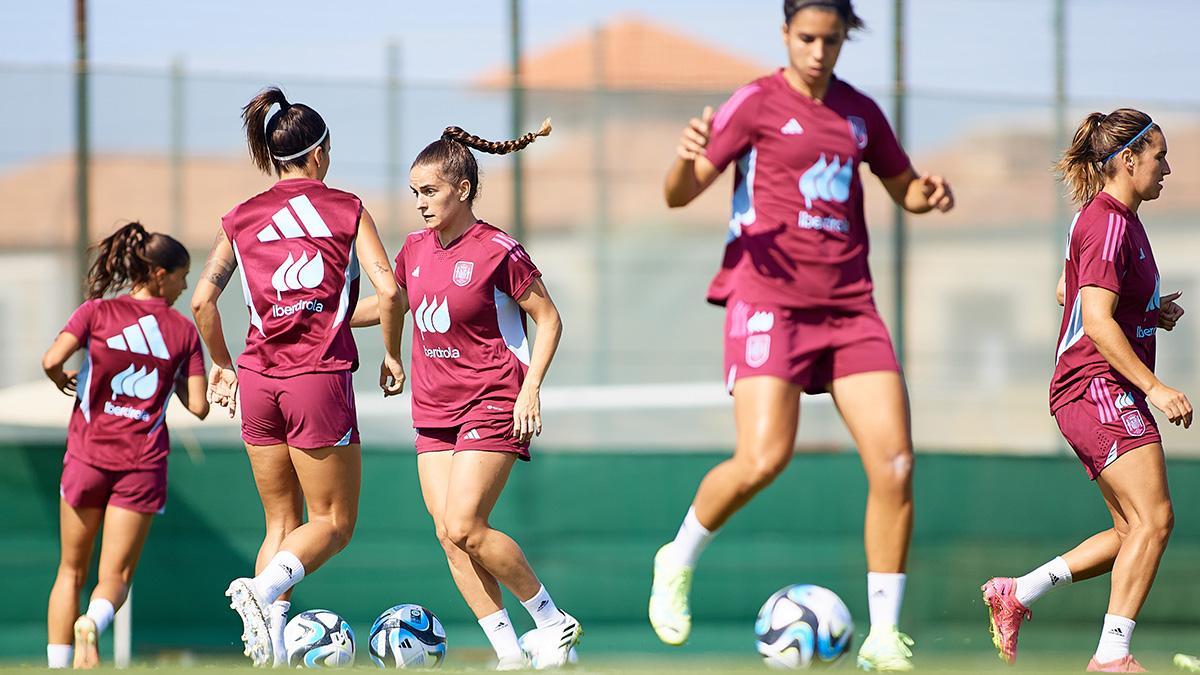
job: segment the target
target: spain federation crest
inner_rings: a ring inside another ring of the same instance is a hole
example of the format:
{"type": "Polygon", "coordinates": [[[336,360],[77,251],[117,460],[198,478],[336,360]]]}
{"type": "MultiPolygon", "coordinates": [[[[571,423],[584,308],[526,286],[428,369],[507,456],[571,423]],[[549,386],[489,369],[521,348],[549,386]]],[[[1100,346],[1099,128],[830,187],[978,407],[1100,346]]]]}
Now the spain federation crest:
{"type": "Polygon", "coordinates": [[[770,355],[771,337],[769,334],[757,334],[749,336],[746,340],[745,349],[745,361],[747,365],[752,368],[757,368],[766,363],[770,355]]]}
{"type": "Polygon", "coordinates": [[[1128,434],[1133,437],[1141,437],[1146,431],[1146,425],[1144,420],[1138,410],[1132,410],[1122,415],[1123,423],[1128,434]]]}
{"type": "Polygon", "coordinates": [[[853,136],[859,149],[864,149],[868,143],[868,136],[867,127],[865,121],[862,117],[852,115],[847,117],[850,129],[853,136]]]}
{"type": "Polygon", "coordinates": [[[469,284],[472,278],[474,262],[468,261],[457,261],[455,265],[452,277],[453,282],[458,286],[462,287],[469,284]]]}

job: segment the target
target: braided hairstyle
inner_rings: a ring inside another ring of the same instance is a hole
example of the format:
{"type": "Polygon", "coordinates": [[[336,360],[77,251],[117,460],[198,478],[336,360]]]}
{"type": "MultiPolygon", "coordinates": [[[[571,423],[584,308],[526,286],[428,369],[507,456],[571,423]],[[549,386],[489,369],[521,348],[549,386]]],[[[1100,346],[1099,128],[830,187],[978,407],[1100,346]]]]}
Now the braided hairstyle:
{"type": "Polygon", "coordinates": [[[446,127],[440,139],[429,144],[417,156],[410,167],[433,165],[438,166],[440,177],[455,186],[466,179],[471,187],[466,201],[472,204],[478,193],[479,185],[479,174],[477,161],[470,148],[487,153],[502,155],[518,151],[533,143],[539,137],[548,136],[553,128],[548,117],[536,132],[530,132],[516,139],[501,141],[489,141],[455,126],[446,127]]]}
{"type": "Polygon", "coordinates": [[[98,299],[110,292],[125,288],[143,285],[149,281],[155,268],[161,268],[170,272],[190,265],[190,256],[186,248],[177,240],[165,234],[147,232],[141,224],[135,221],[125,225],[93,247],[96,252],[96,257],[84,281],[87,299],[98,299]]]}
{"type": "Polygon", "coordinates": [[[1075,133],[1071,144],[1053,168],[1066,185],[1072,201],[1082,206],[1104,188],[1105,180],[1115,175],[1118,165],[1113,156],[1126,146],[1135,154],[1144,149],[1151,139],[1148,130],[1161,130],[1146,113],[1130,108],[1120,108],[1106,115],[1098,112],[1090,113],[1081,123],[1075,133]]]}

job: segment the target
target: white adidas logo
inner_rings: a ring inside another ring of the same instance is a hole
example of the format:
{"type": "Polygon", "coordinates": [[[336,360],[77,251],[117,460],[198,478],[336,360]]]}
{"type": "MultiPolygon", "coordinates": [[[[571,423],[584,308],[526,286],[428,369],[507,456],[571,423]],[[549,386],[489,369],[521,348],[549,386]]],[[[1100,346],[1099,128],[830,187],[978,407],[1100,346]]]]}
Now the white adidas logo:
{"type": "Polygon", "coordinates": [[[448,306],[448,298],[444,297],[440,306],[435,295],[431,304],[427,298],[423,296],[422,302],[414,311],[414,319],[421,333],[429,332],[443,334],[447,332],[452,324],[448,306]]]}
{"type": "Polygon", "coordinates": [[[152,354],[159,359],[170,360],[170,355],[160,331],[157,321],[153,315],[147,315],[139,318],[135,324],[126,327],[118,334],[107,339],[106,343],[109,348],[120,351],[127,351],[138,354],[152,354]]]}
{"type": "Polygon", "coordinates": [[[476,440],[480,440],[481,436],[476,429],[472,429],[463,435],[463,439],[476,440]]]}
{"type": "Polygon", "coordinates": [[[323,280],[324,266],[322,254],[318,251],[315,257],[309,260],[307,253],[303,253],[300,259],[296,260],[290,252],[285,260],[277,269],[272,276],[271,282],[273,287],[277,292],[277,300],[281,299],[281,292],[304,289],[312,289],[318,287],[323,280]]]}
{"type": "Polygon", "coordinates": [[[159,380],[157,367],[148,371],[144,366],[137,369],[131,364],[125,369],[114,376],[111,382],[112,399],[116,399],[117,395],[122,395],[147,400],[153,397],[158,387],[159,380]]]}
{"type": "Polygon", "coordinates": [[[785,135],[799,135],[804,133],[804,129],[795,117],[789,119],[787,123],[780,129],[780,132],[785,135]]]}
{"type": "Polygon", "coordinates": [[[267,224],[257,235],[258,240],[263,243],[280,240],[281,235],[286,238],[300,238],[308,236],[316,238],[331,237],[332,233],[309,199],[304,195],[298,195],[287,202],[299,217],[299,223],[287,206],[279,210],[272,218],[273,224],[267,224]]]}
{"type": "Polygon", "coordinates": [[[415,278],[419,278],[421,270],[420,266],[417,266],[413,271],[411,276],[415,278]]]}

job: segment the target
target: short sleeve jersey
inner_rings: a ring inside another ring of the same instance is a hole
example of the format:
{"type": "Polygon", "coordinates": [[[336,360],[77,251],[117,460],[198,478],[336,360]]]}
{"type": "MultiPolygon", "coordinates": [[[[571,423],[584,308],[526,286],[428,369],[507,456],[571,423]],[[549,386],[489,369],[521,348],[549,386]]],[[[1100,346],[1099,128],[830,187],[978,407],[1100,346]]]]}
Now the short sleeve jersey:
{"type": "Polygon", "coordinates": [[[446,428],[474,421],[510,417],[530,362],[530,348],[526,330],[526,316],[516,302],[541,275],[523,247],[500,229],[481,221],[471,226],[463,235],[443,248],[435,231],[421,230],[408,236],[396,259],[395,276],[407,293],[413,325],[411,373],[413,423],[417,428],[446,428]]]}
{"type": "Polygon", "coordinates": [[[233,246],[241,277],[243,293],[251,318],[245,348],[237,360],[238,366],[272,377],[286,377],[306,373],[356,370],[359,358],[349,323],[358,299],[360,273],[355,246],[362,206],[358,196],[331,188],[315,179],[288,179],[277,182],[273,187],[237,206],[222,218],[222,227],[233,246]]]}
{"type": "Polygon", "coordinates": [[[1070,230],[1065,267],[1064,313],[1060,329],[1054,373],[1050,389],[1050,407],[1053,414],[1063,406],[1082,397],[1094,378],[1105,378],[1128,388],[1135,388],[1107,362],[1084,332],[1080,289],[1089,286],[1103,288],[1117,294],[1118,298],[1113,317],[1141,362],[1153,371],[1155,366],[1156,332],[1160,309],[1160,277],[1146,232],[1137,216],[1123,204],[1102,191],[1081,209],[1070,230]]]}
{"type": "Polygon", "coordinates": [[[193,323],[160,299],[135,299],[127,295],[116,298],[89,300],[75,310],[62,331],[76,337],[85,351],[84,361],[77,379],[76,399],[68,429],[67,452],[92,466],[118,471],[157,468],[166,462],[170,444],[164,416],[177,381],[206,372],[198,334],[193,323]]]}
{"type": "Polygon", "coordinates": [[[724,259],[708,290],[708,301],[722,305],[734,296],[750,302],[772,303],[795,308],[828,308],[856,310],[873,306],[873,284],[868,265],[869,246],[863,207],[863,189],[859,169],[864,162],[880,178],[896,177],[911,166],[882,111],[871,98],[834,77],[823,100],[815,100],[791,88],[780,71],[739,88],[714,115],[706,156],[719,171],[735,162],[734,194],[724,259]]]}

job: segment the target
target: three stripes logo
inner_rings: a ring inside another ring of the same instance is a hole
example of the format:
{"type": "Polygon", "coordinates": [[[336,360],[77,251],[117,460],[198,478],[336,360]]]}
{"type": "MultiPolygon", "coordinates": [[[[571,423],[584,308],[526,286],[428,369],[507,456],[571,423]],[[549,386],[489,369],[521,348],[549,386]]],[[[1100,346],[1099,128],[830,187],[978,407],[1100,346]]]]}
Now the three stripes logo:
{"type": "Polygon", "coordinates": [[[530,257],[516,240],[503,233],[498,233],[493,236],[492,241],[500,245],[509,251],[509,255],[512,260],[532,264],[530,257]]]}
{"type": "Polygon", "coordinates": [[[313,289],[319,286],[323,280],[324,274],[324,262],[320,251],[310,260],[307,253],[303,253],[298,260],[289,252],[287,258],[274,272],[271,280],[272,286],[277,292],[277,300],[280,300],[283,292],[305,289],[313,289]]]}
{"type": "Polygon", "coordinates": [[[477,429],[473,429],[463,434],[463,438],[469,440],[481,440],[481,436],[477,429]]]}
{"type": "Polygon", "coordinates": [[[131,363],[127,368],[115,375],[111,382],[112,399],[115,400],[118,395],[133,397],[143,400],[148,400],[152,398],[157,390],[159,382],[158,372],[157,368],[151,368],[148,372],[146,367],[139,367],[136,371],[131,363]]]}
{"type": "Polygon", "coordinates": [[[105,344],[111,349],[145,355],[150,354],[162,360],[170,360],[170,354],[163,338],[156,319],[153,315],[147,315],[139,318],[136,323],[126,327],[119,333],[107,339],[105,344]]]}
{"type": "Polygon", "coordinates": [[[830,201],[842,203],[849,199],[851,182],[853,174],[853,159],[848,157],[844,165],[839,156],[834,155],[831,162],[827,160],[823,152],[817,162],[803,173],[799,181],[799,189],[805,199],[806,207],[811,209],[814,200],[830,201]]]}
{"type": "Polygon", "coordinates": [[[332,233],[307,196],[303,194],[288,200],[288,205],[276,212],[269,223],[257,233],[257,239],[264,243],[277,241],[283,238],[291,239],[308,237],[323,238],[331,237],[332,233]]]}
{"type": "Polygon", "coordinates": [[[448,304],[448,297],[444,297],[440,304],[435,295],[431,304],[424,295],[421,304],[413,311],[414,319],[421,333],[436,333],[443,334],[447,332],[452,325],[448,304]]]}

